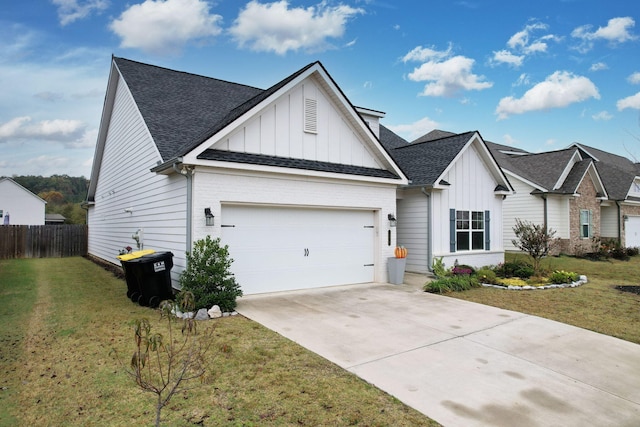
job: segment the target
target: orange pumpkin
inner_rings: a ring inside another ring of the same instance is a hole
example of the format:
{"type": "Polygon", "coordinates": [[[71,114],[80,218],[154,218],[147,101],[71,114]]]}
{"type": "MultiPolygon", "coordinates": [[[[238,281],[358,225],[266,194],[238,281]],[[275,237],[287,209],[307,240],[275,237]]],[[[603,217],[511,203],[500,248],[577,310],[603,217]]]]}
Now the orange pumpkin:
{"type": "Polygon", "coordinates": [[[395,248],[395,257],[398,258],[406,258],[407,254],[407,250],[405,247],[401,246],[395,248]]]}

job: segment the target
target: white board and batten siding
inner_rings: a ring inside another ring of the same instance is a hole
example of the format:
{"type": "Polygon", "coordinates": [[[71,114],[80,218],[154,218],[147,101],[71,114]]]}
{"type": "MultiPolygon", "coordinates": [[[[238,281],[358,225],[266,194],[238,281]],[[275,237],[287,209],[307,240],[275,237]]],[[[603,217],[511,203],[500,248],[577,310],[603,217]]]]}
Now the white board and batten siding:
{"type": "Polygon", "coordinates": [[[459,264],[465,264],[477,267],[497,264],[504,261],[504,253],[502,229],[503,225],[502,219],[503,197],[495,194],[496,180],[481,157],[476,146],[472,143],[453,164],[442,179],[451,184],[445,190],[435,191],[432,198],[434,219],[438,218],[440,222],[433,224],[433,256],[438,258],[442,257],[446,266],[451,267],[457,260],[459,264]],[[450,252],[450,236],[449,209],[490,212],[490,250],[462,251],[450,252]]]}
{"type": "Polygon", "coordinates": [[[161,158],[126,85],[120,78],[117,88],[100,170],[96,188],[95,205],[89,209],[88,224],[91,231],[89,235],[89,253],[115,264],[121,264],[116,258],[120,249],[130,245],[136,251],[136,243],[132,236],[138,229],[142,229],[144,249],[153,249],[157,251],[170,251],[174,254],[172,278],[176,282],[178,273],[185,264],[186,220],[186,178],[180,175],[166,176],[149,172],[161,158]]]}
{"type": "Polygon", "coordinates": [[[228,244],[231,258],[238,259],[237,270],[232,262],[231,272],[238,271],[239,284],[249,293],[351,283],[387,281],[386,259],[393,256],[395,244],[395,232],[390,246],[387,241],[388,223],[387,214],[395,211],[395,185],[344,181],[327,178],[283,175],[274,173],[202,168],[198,167],[194,176],[194,193],[199,195],[194,201],[194,241],[208,236],[221,237],[222,244],[228,244]],[[278,257],[278,266],[294,275],[304,263],[311,264],[324,256],[324,269],[344,269],[341,278],[333,277],[330,271],[317,270],[310,283],[298,280],[286,281],[277,269],[269,272],[261,259],[266,255],[278,257]],[[353,261],[361,262],[362,266],[345,272],[345,265],[339,265],[337,259],[350,252],[354,254],[353,261]],[[253,263],[265,276],[262,281],[246,267],[252,253],[260,259],[253,263]],[[210,208],[215,217],[215,226],[206,226],[203,213],[205,208],[210,208]],[[254,240],[252,243],[250,227],[254,227],[254,240]],[[308,247],[310,256],[302,256],[308,247]],[[252,216],[255,220],[253,226],[249,220],[252,216]],[[225,226],[238,225],[237,229],[225,226]],[[334,252],[327,250],[333,245],[334,252]],[[287,256],[291,265],[286,263],[287,256]],[[367,257],[372,261],[364,262],[367,257]]]}
{"type": "Polygon", "coordinates": [[[216,142],[214,148],[229,151],[258,154],[375,168],[382,168],[381,164],[349,123],[345,121],[343,112],[338,109],[333,101],[311,76],[274,101],[223,140],[216,142]],[[315,119],[315,125],[308,124],[315,119]],[[309,109],[316,109],[312,114],[309,109]]]}

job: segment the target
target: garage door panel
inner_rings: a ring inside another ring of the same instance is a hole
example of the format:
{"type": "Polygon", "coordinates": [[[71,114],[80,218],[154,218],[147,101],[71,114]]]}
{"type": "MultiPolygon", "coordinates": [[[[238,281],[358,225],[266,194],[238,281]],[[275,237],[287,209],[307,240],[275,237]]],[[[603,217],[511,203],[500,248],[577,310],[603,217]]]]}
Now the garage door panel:
{"type": "Polygon", "coordinates": [[[625,222],[625,245],[628,247],[640,247],[640,217],[634,216],[628,216],[625,222]]]}
{"type": "Polygon", "coordinates": [[[234,262],[231,267],[245,294],[355,283],[371,282],[374,278],[374,244],[373,211],[360,211],[274,207],[222,206],[222,243],[229,245],[229,250],[234,262]]]}

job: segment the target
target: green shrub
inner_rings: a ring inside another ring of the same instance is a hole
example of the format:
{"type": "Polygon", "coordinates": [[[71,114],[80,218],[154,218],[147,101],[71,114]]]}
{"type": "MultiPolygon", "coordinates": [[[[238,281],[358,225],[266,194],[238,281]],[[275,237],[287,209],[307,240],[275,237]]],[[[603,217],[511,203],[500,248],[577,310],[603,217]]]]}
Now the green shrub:
{"type": "Polygon", "coordinates": [[[626,249],[620,246],[615,246],[610,252],[611,257],[615,259],[624,261],[628,261],[630,258],[626,249]]]}
{"type": "Polygon", "coordinates": [[[498,266],[495,271],[498,276],[507,278],[510,277],[516,277],[526,279],[534,275],[535,271],[532,265],[525,261],[519,260],[515,260],[517,261],[506,262],[498,266]]]}
{"type": "Polygon", "coordinates": [[[549,283],[558,284],[564,284],[576,282],[579,278],[578,274],[573,272],[569,272],[562,270],[555,270],[549,277],[549,283]]]}
{"type": "Polygon", "coordinates": [[[626,249],[627,253],[627,255],[631,257],[640,255],[640,248],[636,247],[630,247],[626,249]]]}
{"type": "Polygon", "coordinates": [[[456,275],[435,280],[425,285],[424,290],[431,293],[443,293],[465,291],[480,286],[476,277],[465,275],[456,275]]]}
{"type": "Polygon", "coordinates": [[[208,236],[204,239],[199,240],[194,243],[192,252],[186,252],[187,266],[180,277],[180,284],[183,290],[192,292],[195,298],[195,304],[197,308],[209,308],[216,304],[225,312],[233,311],[236,306],[236,298],[242,296],[242,291],[234,276],[230,271],[230,266],[233,261],[229,256],[228,246],[220,246],[220,238],[214,239],[208,236]]]}
{"type": "Polygon", "coordinates": [[[475,276],[480,283],[493,284],[497,284],[497,276],[494,270],[488,267],[483,267],[475,272],[475,276]]]}

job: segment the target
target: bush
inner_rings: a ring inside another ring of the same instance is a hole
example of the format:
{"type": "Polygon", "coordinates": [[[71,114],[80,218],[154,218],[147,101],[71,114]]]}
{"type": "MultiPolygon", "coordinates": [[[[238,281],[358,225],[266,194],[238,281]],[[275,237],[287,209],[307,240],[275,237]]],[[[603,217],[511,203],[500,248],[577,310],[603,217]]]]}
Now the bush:
{"type": "Polygon", "coordinates": [[[510,262],[506,262],[498,266],[495,271],[497,275],[507,278],[510,277],[516,277],[526,279],[534,275],[535,271],[532,265],[524,261],[517,260],[510,262]]]}
{"type": "Polygon", "coordinates": [[[555,284],[563,284],[576,282],[579,278],[578,274],[573,272],[569,272],[562,270],[555,270],[549,277],[549,282],[555,284]]]}
{"type": "Polygon", "coordinates": [[[497,276],[494,270],[488,267],[484,267],[476,271],[475,276],[480,283],[491,284],[497,284],[497,276]]]}
{"type": "Polygon", "coordinates": [[[439,257],[441,258],[434,258],[432,264],[432,271],[436,278],[443,278],[447,276],[448,276],[448,272],[443,261],[443,257],[439,257]]]}
{"type": "Polygon", "coordinates": [[[630,247],[626,249],[627,253],[628,256],[631,257],[640,255],[640,248],[636,247],[630,247]]]}
{"type": "Polygon", "coordinates": [[[450,272],[454,275],[469,275],[474,274],[475,270],[472,266],[464,265],[456,265],[450,272]]]}
{"type": "Polygon", "coordinates": [[[236,283],[235,278],[230,271],[230,266],[233,261],[229,256],[228,246],[220,246],[220,238],[214,239],[208,236],[204,239],[199,240],[194,243],[192,252],[187,252],[187,267],[180,277],[180,284],[183,290],[193,293],[195,300],[195,307],[200,308],[209,308],[216,304],[225,312],[233,311],[236,306],[236,298],[242,296],[240,285],[236,283]]]}
{"type": "Polygon", "coordinates": [[[467,275],[456,275],[435,280],[425,285],[424,290],[431,293],[442,293],[465,291],[480,286],[477,279],[475,277],[467,275]]]}

